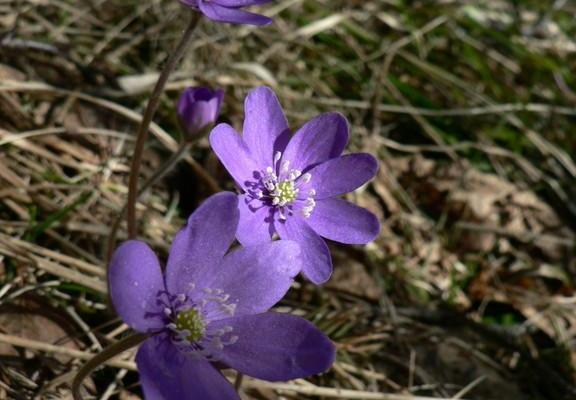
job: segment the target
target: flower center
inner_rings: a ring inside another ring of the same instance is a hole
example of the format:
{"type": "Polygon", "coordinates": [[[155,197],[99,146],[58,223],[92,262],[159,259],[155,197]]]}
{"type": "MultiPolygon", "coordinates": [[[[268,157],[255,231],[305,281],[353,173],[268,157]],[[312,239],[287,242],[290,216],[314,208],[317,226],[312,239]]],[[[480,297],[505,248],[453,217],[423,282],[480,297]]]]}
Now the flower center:
{"type": "Polygon", "coordinates": [[[274,156],[273,165],[268,167],[264,170],[257,172],[260,176],[258,181],[250,182],[248,193],[254,198],[261,200],[268,206],[274,207],[278,212],[280,220],[286,220],[287,216],[292,216],[295,212],[299,212],[306,218],[310,216],[316,204],[315,199],[316,191],[308,186],[312,177],[310,173],[303,173],[299,169],[290,168],[290,160],[283,160],[280,164],[280,160],[282,156],[281,152],[276,152],[274,156]]]}
{"type": "Polygon", "coordinates": [[[183,338],[191,342],[196,342],[204,336],[206,329],[205,323],[200,314],[197,310],[192,308],[188,310],[179,312],[176,317],[174,322],[177,330],[181,332],[183,338]]]}
{"type": "Polygon", "coordinates": [[[289,204],[295,201],[297,197],[299,190],[295,185],[294,181],[288,180],[279,182],[276,186],[276,190],[270,194],[273,196],[273,203],[284,205],[289,204]]]}
{"type": "Polygon", "coordinates": [[[214,360],[218,357],[218,353],[226,346],[236,343],[238,336],[233,334],[233,328],[227,325],[216,328],[212,324],[212,322],[226,319],[234,316],[238,302],[232,300],[230,295],[225,293],[222,289],[204,288],[196,288],[195,283],[189,283],[185,293],[174,295],[164,291],[159,291],[157,302],[162,308],[162,316],[165,323],[164,332],[179,350],[193,357],[214,360]]]}

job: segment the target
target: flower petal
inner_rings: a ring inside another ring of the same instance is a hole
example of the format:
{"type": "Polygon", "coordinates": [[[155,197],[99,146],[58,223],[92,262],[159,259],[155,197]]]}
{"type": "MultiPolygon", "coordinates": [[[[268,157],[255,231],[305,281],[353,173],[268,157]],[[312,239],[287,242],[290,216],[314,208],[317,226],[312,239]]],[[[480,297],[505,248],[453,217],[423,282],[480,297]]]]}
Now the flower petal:
{"type": "Polygon", "coordinates": [[[378,169],[378,162],[372,155],[365,153],[355,153],[331,159],[316,166],[308,171],[311,176],[310,185],[316,192],[315,199],[323,199],[340,195],[353,191],[374,177],[378,169]]]}
{"type": "Polygon", "coordinates": [[[285,381],[317,374],[327,371],[333,363],[335,358],[335,348],[331,341],[320,330],[303,318],[290,315],[269,312],[261,314],[232,318],[217,322],[215,327],[231,326],[233,335],[239,337],[235,343],[224,347],[220,356],[220,361],[229,366],[247,375],[260,379],[271,381],[285,381]]]}
{"type": "Polygon", "coordinates": [[[229,7],[236,7],[234,8],[240,7],[263,4],[273,1],[274,0],[211,0],[218,4],[222,6],[229,7]]]}
{"type": "Polygon", "coordinates": [[[284,154],[282,158],[282,162],[289,161],[291,169],[297,169],[303,171],[316,164],[338,156],[343,152],[348,140],[348,123],[345,117],[338,113],[326,113],[320,115],[308,122],[297,131],[291,139],[287,146],[284,154]]]}
{"type": "Polygon", "coordinates": [[[129,326],[141,333],[160,328],[164,325],[161,319],[150,315],[159,311],[156,301],[158,292],[165,290],[160,264],[156,255],[144,242],[133,240],[122,243],[115,251],[112,257],[108,271],[110,292],[111,298],[117,313],[129,326]]]}
{"type": "Polygon", "coordinates": [[[260,169],[265,169],[266,167],[273,166],[273,158],[276,151],[283,151],[288,141],[290,133],[286,118],[276,95],[269,87],[260,87],[251,91],[246,98],[245,103],[245,118],[243,130],[243,138],[260,169]]]}
{"type": "Polygon", "coordinates": [[[260,15],[252,13],[235,8],[223,7],[211,1],[202,0],[198,0],[198,4],[201,12],[207,17],[213,21],[237,24],[244,24],[261,26],[269,24],[273,22],[270,18],[260,15]]]}
{"type": "Polygon", "coordinates": [[[136,357],[136,361],[144,394],[147,400],[240,400],[232,385],[224,378],[220,372],[207,361],[186,356],[178,351],[172,344],[161,338],[153,337],[146,340],[139,349],[136,357]]]}
{"type": "Polygon", "coordinates": [[[177,105],[178,115],[184,132],[192,137],[197,134],[202,133],[207,126],[215,123],[219,113],[224,94],[223,90],[214,90],[204,87],[189,87],[184,91],[180,97],[177,105]]]}
{"type": "Polygon", "coordinates": [[[319,235],[328,239],[347,244],[365,244],[375,239],[380,231],[380,224],[376,216],[367,210],[342,199],[332,198],[317,201],[316,205],[310,216],[306,221],[311,228],[319,235]]]}
{"type": "Polygon", "coordinates": [[[172,294],[185,293],[190,283],[201,283],[205,275],[211,273],[214,266],[218,265],[234,240],[236,232],[239,216],[237,195],[230,192],[221,192],[210,197],[191,215],[186,225],[176,236],[171,247],[166,270],[166,286],[172,294]]]}
{"type": "Polygon", "coordinates": [[[271,241],[273,229],[271,209],[258,200],[250,200],[244,195],[239,195],[239,202],[238,202],[240,217],[236,236],[239,242],[244,246],[256,245],[262,243],[266,243],[271,241]]]}
{"type": "Polygon", "coordinates": [[[294,240],[300,245],[302,262],[302,272],[309,280],[318,285],[325,283],[331,276],[333,267],[328,247],[323,239],[310,227],[306,223],[303,219],[297,216],[293,216],[287,218],[284,222],[276,221],[274,223],[275,228],[281,238],[287,240],[294,240]]]}
{"type": "Polygon", "coordinates": [[[260,170],[253,159],[247,146],[239,134],[228,124],[218,124],[212,131],[209,138],[211,146],[214,151],[224,166],[227,170],[241,187],[245,187],[245,182],[254,180],[254,172],[260,170]]]}
{"type": "Polygon", "coordinates": [[[281,240],[265,244],[237,249],[225,257],[219,269],[214,269],[212,274],[204,281],[205,286],[212,289],[220,289],[229,296],[229,303],[236,303],[235,316],[265,312],[282,299],[291,286],[294,276],[298,274],[301,268],[300,257],[300,248],[298,244],[292,241],[281,240]]]}

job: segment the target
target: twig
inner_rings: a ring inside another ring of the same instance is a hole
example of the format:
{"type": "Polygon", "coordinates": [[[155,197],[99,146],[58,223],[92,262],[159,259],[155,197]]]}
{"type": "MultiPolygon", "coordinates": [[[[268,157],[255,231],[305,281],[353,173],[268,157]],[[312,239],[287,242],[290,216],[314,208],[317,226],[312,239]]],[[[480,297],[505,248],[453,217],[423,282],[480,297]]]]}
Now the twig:
{"type": "Polygon", "coordinates": [[[313,385],[307,386],[291,383],[274,383],[251,380],[247,380],[243,385],[248,388],[266,388],[281,391],[286,391],[305,395],[354,400],[430,400],[441,400],[437,398],[406,395],[379,393],[373,392],[334,388],[315,386],[313,385]]]}
{"type": "MultiPolygon", "coordinates": [[[[136,200],[142,196],[146,191],[149,188],[167,174],[183,157],[190,148],[192,143],[187,141],[183,141],[178,149],[161,167],[157,169],[153,176],[148,179],[140,189],[137,195],[136,200]]],[[[108,237],[106,251],[106,264],[108,264],[112,256],[116,243],[117,233],[120,227],[122,221],[126,213],[128,204],[126,203],[116,218],[112,226],[108,237]]]]}
{"type": "MultiPolygon", "coordinates": [[[[84,379],[89,376],[94,369],[121,353],[131,348],[136,346],[149,337],[149,335],[137,333],[127,337],[109,346],[101,352],[96,355],[81,367],[74,379],[72,385],[72,391],[74,400],[83,400],[80,391],[84,379]]],[[[125,369],[133,369],[133,363],[132,365],[123,367],[125,369]]]]}
{"type": "Polygon", "coordinates": [[[241,388],[244,376],[242,373],[238,372],[235,378],[234,386],[236,391],[239,393],[240,389],[241,388]]]}
{"type": "MultiPolygon", "coordinates": [[[[15,336],[0,333],[0,342],[23,348],[57,354],[60,354],[83,360],[89,360],[95,357],[93,353],[72,349],[59,345],[55,345],[39,341],[32,340],[15,336]]],[[[129,361],[116,359],[107,359],[104,363],[113,367],[131,370],[136,370],[135,364],[129,361]]]]}
{"type": "Polygon", "coordinates": [[[485,380],[486,380],[486,376],[482,375],[474,380],[461,390],[455,395],[454,395],[452,399],[454,400],[458,399],[462,399],[460,398],[465,395],[485,380]]]}
{"type": "Polygon", "coordinates": [[[148,136],[148,130],[159,104],[164,87],[170,75],[183,55],[190,42],[190,39],[199,21],[199,13],[193,12],[190,17],[190,21],[181,39],[173,53],[170,56],[162,72],[150,97],[148,104],[138,131],[136,143],[133,156],[129,181],[129,186],[127,206],[127,214],[128,234],[129,238],[135,238],[137,233],[136,220],[136,202],[138,191],[138,180],[145,142],[148,136]]]}

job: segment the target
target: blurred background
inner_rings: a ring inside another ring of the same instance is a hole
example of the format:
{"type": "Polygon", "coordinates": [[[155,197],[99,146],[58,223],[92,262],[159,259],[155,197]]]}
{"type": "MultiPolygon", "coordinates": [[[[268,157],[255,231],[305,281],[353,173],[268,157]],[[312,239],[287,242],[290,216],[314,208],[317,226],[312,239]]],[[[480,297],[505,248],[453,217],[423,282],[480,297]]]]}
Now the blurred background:
{"type": "MultiPolygon", "coordinates": [[[[294,129],[321,112],[340,111],[351,121],[350,151],[368,151],[382,161],[376,179],[348,198],[378,214],[383,225],[379,239],[365,247],[333,246],[335,277],[321,290],[300,279],[280,308],[308,318],[332,337],[338,348],[338,361],[330,372],[306,381],[277,384],[245,380],[245,399],[452,399],[555,400],[576,398],[576,255],[576,131],[576,3],[571,0],[278,0],[258,9],[276,21],[263,29],[201,22],[190,50],[170,81],[146,149],[143,176],[148,178],[176,149],[180,135],[174,103],[185,86],[204,85],[223,88],[226,93],[221,119],[241,129],[244,95],[254,86],[269,85],[276,91],[294,129]]],[[[126,334],[127,329],[108,307],[105,278],[106,240],[112,223],[126,200],[128,171],[136,127],[162,64],[186,23],[186,13],[176,0],[0,0],[0,399],[70,399],[69,382],[84,359],[126,334]]],[[[233,184],[204,139],[167,177],[153,187],[138,205],[141,235],[164,257],[173,236],[193,209],[217,188],[233,189],[233,184]]],[[[141,399],[137,376],[129,356],[97,371],[86,386],[96,399],[141,399]]]]}

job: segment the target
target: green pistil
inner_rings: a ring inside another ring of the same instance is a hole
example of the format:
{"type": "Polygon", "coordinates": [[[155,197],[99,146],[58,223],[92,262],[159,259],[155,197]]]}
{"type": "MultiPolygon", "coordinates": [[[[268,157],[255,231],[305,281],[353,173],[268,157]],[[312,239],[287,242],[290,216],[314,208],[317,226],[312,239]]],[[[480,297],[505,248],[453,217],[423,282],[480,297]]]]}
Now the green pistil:
{"type": "Polygon", "coordinates": [[[293,181],[287,180],[277,184],[277,198],[281,204],[287,204],[293,202],[297,198],[298,190],[295,186],[293,181]]]}
{"type": "Polygon", "coordinates": [[[181,331],[186,330],[190,332],[190,333],[186,338],[188,341],[193,342],[197,341],[204,336],[205,330],[205,325],[200,314],[194,309],[189,310],[178,313],[175,323],[177,329],[181,331]]]}

